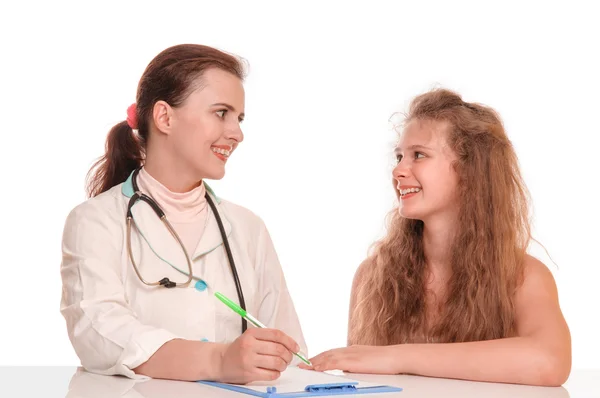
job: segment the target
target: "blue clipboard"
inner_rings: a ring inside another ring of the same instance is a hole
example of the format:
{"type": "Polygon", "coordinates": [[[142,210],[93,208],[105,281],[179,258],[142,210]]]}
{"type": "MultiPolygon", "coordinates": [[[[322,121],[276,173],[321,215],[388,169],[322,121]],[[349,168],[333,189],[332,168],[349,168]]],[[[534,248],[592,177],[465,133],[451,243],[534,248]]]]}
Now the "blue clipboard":
{"type": "Polygon", "coordinates": [[[319,396],[368,394],[394,392],[399,392],[404,390],[398,387],[385,386],[363,387],[356,387],[360,383],[352,381],[336,383],[320,384],[315,384],[307,385],[303,391],[278,393],[276,387],[265,387],[265,391],[258,391],[238,385],[234,385],[208,381],[197,381],[201,383],[237,392],[254,396],[267,398],[290,397],[288,398],[319,396]]]}

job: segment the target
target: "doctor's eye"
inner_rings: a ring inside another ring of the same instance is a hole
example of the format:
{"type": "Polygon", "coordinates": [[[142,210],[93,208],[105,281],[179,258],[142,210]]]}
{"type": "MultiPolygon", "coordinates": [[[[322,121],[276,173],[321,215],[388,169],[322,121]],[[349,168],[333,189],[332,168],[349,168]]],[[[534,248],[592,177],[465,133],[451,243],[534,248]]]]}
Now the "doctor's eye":
{"type": "Polygon", "coordinates": [[[220,111],[216,111],[217,116],[222,119],[223,117],[224,119],[226,112],[227,114],[227,110],[218,110],[220,111]]]}
{"type": "Polygon", "coordinates": [[[415,158],[418,159],[420,155],[420,157],[425,157],[425,155],[423,153],[419,152],[415,152],[415,158]]]}

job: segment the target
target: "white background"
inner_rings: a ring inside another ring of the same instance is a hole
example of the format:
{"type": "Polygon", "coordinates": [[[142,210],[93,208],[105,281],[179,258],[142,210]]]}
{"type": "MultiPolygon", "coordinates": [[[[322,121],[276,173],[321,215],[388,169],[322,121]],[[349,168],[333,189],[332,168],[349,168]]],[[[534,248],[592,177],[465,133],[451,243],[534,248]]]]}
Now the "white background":
{"type": "Polygon", "coordinates": [[[562,308],[573,335],[573,368],[600,368],[599,314],[600,290],[598,171],[600,88],[598,50],[600,32],[596,11],[580,2],[533,2],[508,5],[504,2],[362,2],[361,7],[343,3],[317,6],[306,3],[214,2],[188,2],[22,2],[0,6],[1,74],[0,200],[2,212],[0,365],[78,365],[59,311],[61,284],[59,272],[62,227],[69,211],[84,199],[84,178],[93,161],[103,153],[106,134],[113,124],[124,119],[127,106],[134,101],[138,79],[150,59],[167,46],[187,42],[208,44],[245,57],[251,65],[246,86],[245,141],[229,162],[225,179],[212,183],[218,194],[261,215],[270,230],[298,310],[311,355],[346,343],[348,301],[352,277],[371,243],[382,234],[385,214],[395,205],[390,179],[394,133],[388,120],[394,112],[404,111],[412,97],[437,85],[459,91],[465,100],[489,104],[500,112],[516,149],[533,199],[536,238],[546,246],[556,266],[537,244],[530,251],[550,267],[557,281],[562,308]]]}

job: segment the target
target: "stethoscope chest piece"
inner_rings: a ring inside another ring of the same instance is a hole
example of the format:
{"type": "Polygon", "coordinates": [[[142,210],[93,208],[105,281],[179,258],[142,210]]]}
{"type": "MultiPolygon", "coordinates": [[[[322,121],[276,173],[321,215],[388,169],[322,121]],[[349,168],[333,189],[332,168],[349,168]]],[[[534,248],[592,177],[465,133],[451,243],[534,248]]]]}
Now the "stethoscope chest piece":
{"type": "Polygon", "coordinates": [[[207,283],[202,280],[198,280],[195,285],[195,289],[201,292],[205,291],[207,288],[207,283]]]}

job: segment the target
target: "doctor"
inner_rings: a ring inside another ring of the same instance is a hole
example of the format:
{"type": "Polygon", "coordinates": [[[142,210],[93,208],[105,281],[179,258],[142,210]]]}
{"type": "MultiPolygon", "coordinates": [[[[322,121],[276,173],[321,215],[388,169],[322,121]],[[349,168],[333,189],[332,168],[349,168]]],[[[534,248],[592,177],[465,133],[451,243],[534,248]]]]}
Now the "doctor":
{"type": "Polygon", "coordinates": [[[158,378],[182,380],[210,380],[239,383],[276,379],[293,359],[292,352],[307,352],[302,330],[268,231],[260,218],[248,210],[221,198],[205,183],[204,179],[222,179],[226,164],[244,138],[240,126],[244,116],[243,66],[237,58],[212,48],[199,45],[179,45],[164,50],[150,62],[139,81],[136,103],[128,109],[127,120],[116,124],[108,134],[105,154],[92,169],[88,189],[90,199],[79,205],[68,215],[64,228],[61,271],[62,283],[61,312],[66,321],[69,337],[83,367],[94,373],[126,376],[130,378],[158,378]],[[242,305],[270,329],[254,328],[214,297],[216,290],[242,305]]]}

